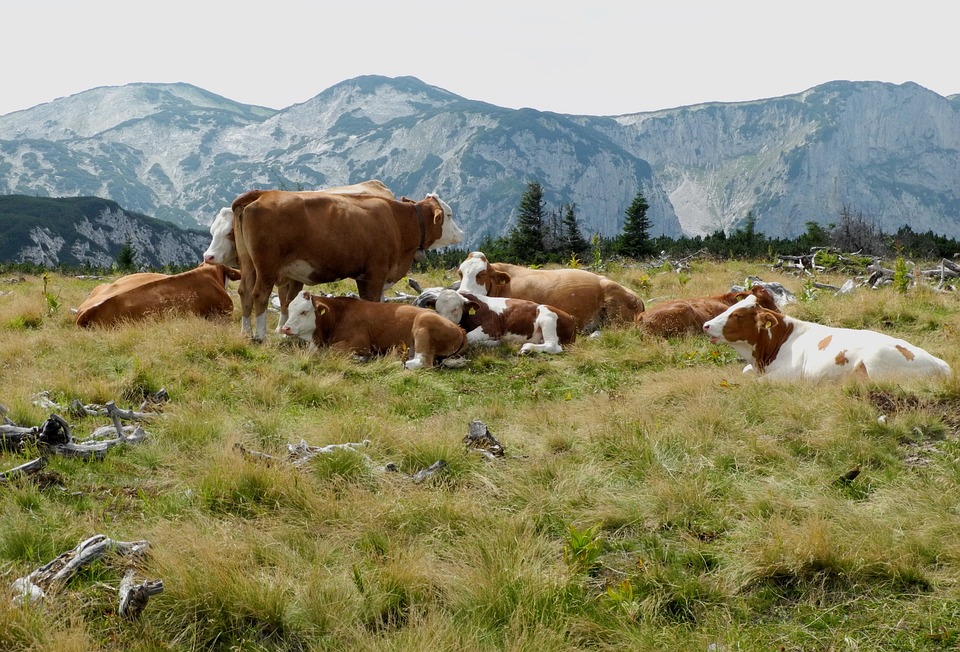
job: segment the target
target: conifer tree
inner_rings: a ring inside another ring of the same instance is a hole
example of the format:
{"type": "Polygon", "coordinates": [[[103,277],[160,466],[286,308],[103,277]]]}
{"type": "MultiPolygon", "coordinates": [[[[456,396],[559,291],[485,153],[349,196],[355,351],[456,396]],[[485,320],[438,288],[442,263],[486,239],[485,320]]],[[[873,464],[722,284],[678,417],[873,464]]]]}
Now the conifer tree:
{"type": "Polygon", "coordinates": [[[562,221],[563,235],[562,253],[580,256],[584,255],[589,249],[589,244],[585,239],[580,230],[576,214],[576,206],[573,202],[564,206],[564,212],[562,221]]]}
{"type": "Polygon", "coordinates": [[[522,196],[518,208],[517,221],[508,238],[511,256],[518,261],[529,262],[536,262],[543,257],[544,202],[542,186],[536,181],[528,183],[527,189],[522,196]]]}
{"type": "Polygon", "coordinates": [[[646,214],[649,206],[643,194],[642,190],[638,190],[637,194],[632,202],[625,212],[626,218],[623,229],[617,240],[616,247],[619,254],[633,258],[640,258],[644,256],[653,254],[653,244],[649,236],[649,232],[652,225],[646,214]]]}
{"type": "Polygon", "coordinates": [[[122,271],[129,271],[134,269],[136,265],[135,259],[136,255],[136,251],[128,240],[124,245],[122,245],[117,255],[116,262],[117,268],[122,271]]]}

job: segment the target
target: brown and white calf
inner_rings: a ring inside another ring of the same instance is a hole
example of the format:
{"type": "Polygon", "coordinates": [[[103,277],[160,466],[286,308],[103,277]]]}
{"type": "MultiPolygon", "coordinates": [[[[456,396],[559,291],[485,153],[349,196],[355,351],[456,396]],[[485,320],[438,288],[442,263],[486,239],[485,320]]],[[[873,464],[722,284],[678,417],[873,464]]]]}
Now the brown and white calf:
{"type": "Polygon", "coordinates": [[[945,376],[951,373],[950,367],[945,361],[910,343],[883,333],[867,330],[838,328],[800,320],[761,307],[753,294],[732,306],[720,315],[706,322],[702,328],[713,342],[724,342],[733,347],[748,363],[743,372],[753,371],[771,379],[824,379],[855,375],[872,378],[893,378],[909,376],[945,376]]]}
{"type": "Polygon", "coordinates": [[[480,296],[524,299],[563,310],[574,317],[580,330],[592,330],[604,323],[632,323],[644,309],[643,301],[631,290],[603,276],[582,269],[533,269],[505,263],[490,263],[482,252],[476,251],[469,254],[459,267],[460,282],[459,291],[480,296]]]}
{"type": "Polygon", "coordinates": [[[227,280],[240,280],[240,272],[224,265],[204,263],[189,271],[173,275],[157,273],[137,273],[124,276],[111,283],[98,285],[77,309],[76,322],[79,326],[109,326],[162,314],[192,314],[208,318],[213,317],[229,316],[235,308],[226,288],[227,280]]]}
{"type": "Polygon", "coordinates": [[[762,285],[755,285],[747,292],[733,292],[712,296],[670,300],[648,306],[646,310],[638,316],[636,322],[639,328],[649,333],[663,337],[674,337],[686,334],[701,333],[705,322],[721,314],[728,308],[750,294],[757,297],[760,306],[776,312],[780,311],[772,294],[762,285]]]}
{"type": "Polygon", "coordinates": [[[563,352],[562,345],[574,343],[576,336],[576,323],[571,315],[559,309],[525,300],[479,296],[444,288],[437,296],[435,308],[439,314],[462,327],[466,331],[468,342],[472,344],[495,345],[501,342],[522,344],[520,354],[541,352],[554,354],[563,352]]]}
{"type": "Polygon", "coordinates": [[[297,295],[289,304],[289,316],[282,329],[283,334],[310,342],[310,349],[325,346],[363,356],[383,354],[392,349],[406,347],[412,356],[404,363],[407,369],[431,368],[437,360],[442,360],[448,366],[456,366],[450,358],[463,355],[468,347],[466,335],[463,329],[431,310],[404,304],[374,302],[352,297],[330,297],[314,296],[305,291],[297,295]]]}

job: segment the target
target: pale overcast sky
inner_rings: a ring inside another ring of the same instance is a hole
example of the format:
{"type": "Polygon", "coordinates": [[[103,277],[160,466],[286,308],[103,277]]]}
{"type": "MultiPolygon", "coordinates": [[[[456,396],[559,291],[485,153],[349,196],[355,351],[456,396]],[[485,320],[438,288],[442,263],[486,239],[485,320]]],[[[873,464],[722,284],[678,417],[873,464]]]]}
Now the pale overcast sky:
{"type": "Polygon", "coordinates": [[[960,92],[957,27],[960,7],[949,0],[884,3],[841,0],[782,3],[770,0],[550,1],[499,0],[465,3],[426,0],[337,2],[277,0],[267,2],[183,0],[149,3],[112,0],[14,0],[2,3],[0,116],[96,87],[142,82],[186,82],[236,101],[279,109],[308,100],[332,85],[360,75],[410,76],[468,98],[510,108],[527,107],[570,114],[611,115],[647,111],[713,101],[743,101],[792,94],[834,79],[915,82],[944,96],[960,92]]]}

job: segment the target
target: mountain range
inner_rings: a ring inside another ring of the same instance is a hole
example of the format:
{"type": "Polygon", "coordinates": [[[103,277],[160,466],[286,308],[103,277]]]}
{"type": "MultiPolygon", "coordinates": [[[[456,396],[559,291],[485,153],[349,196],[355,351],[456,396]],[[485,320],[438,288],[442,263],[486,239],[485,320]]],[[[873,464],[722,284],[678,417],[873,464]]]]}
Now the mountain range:
{"type": "MultiPolygon", "coordinates": [[[[378,177],[399,195],[417,198],[434,191],[451,204],[471,248],[510,229],[519,200],[530,180],[540,182],[548,208],[573,202],[583,233],[613,236],[622,229],[625,209],[640,190],[648,201],[653,235],[705,235],[721,230],[732,233],[752,211],[757,229],[771,237],[794,237],[805,231],[807,222],[834,223],[844,208],[856,211],[888,233],[907,223],[914,229],[960,238],[960,95],[944,97],[915,84],[834,81],[785,97],[734,103],[712,103],[618,116],[567,115],[528,109],[508,109],[464,98],[411,77],[363,76],[332,86],[308,101],[278,110],[238,103],[188,84],[141,83],[93,89],[0,117],[0,194],[40,197],[98,197],[111,200],[131,215],[148,215],[191,230],[205,229],[220,208],[251,188],[315,189],[378,177]]],[[[61,249],[67,258],[86,244],[68,241],[61,249]]],[[[21,243],[20,252],[37,249],[32,241],[21,243]]]]}

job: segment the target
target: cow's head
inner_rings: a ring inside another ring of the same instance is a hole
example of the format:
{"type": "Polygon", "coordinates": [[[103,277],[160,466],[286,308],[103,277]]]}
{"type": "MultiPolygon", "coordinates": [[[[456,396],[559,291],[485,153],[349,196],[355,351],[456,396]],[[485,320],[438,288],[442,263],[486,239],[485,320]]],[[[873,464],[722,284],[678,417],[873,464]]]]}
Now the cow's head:
{"type": "Polygon", "coordinates": [[[480,306],[479,302],[474,298],[463,295],[456,291],[449,289],[443,289],[438,293],[435,305],[435,308],[438,314],[459,325],[465,315],[471,311],[475,311],[479,310],[480,306]]]}
{"type": "Polygon", "coordinates": [[[509,296],[510,276],[506,273],[495,270],[489,264],[486,256],[482,252],[476,251],[470,253],[457,269],[461,280],[458,290],[464,293],[473,294],[481,296],[509,296]]]}
{"type": "Polygon", "coordinates": [[[725,311],[716,317],[704,323],[703,330],[711,339],[713,343],[722,342],[727,343],[742,342],[756,344],[760,329],[774,323],[771,319],[761,320],[761,314],[772,312],[758,306],[757,295],[744,293],[744,298],[731,306],[725,311]]]}
{"type": "Polygon", "coordinates": [[[290,303],[288,307],[288,317],[281,331],[284,336],[295,337],[313,343],[321,315],[320,310],[328,310],[327,306],[323,304],[320,297],[313,297],[309,291],[302,291],[290,303]]]}
{"type": "Polygon", "coordinates": [[[227,207],[221,209],[210,226],[210,231],[212,238],[211,243],[203,255],[204,262],[235,266],[239,264],[234,231],[234,215],[231,208],[227,207]]]}
{"type": "Polygon", "coordinates": [[[434,193],[430,193],[425,199],[432,208],[432,215],[429,217],[434,225],[441,225],[441,232],[438,238],[430,245],[426,248],[433,249],[459,243],[463,240],[464,234],[458,225],[453,220],[452,210],[448,204],[441,199],[434,193]]]}

